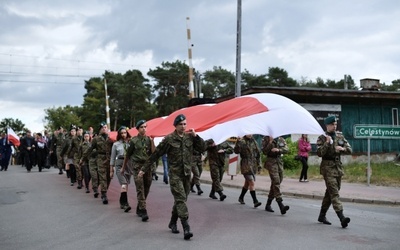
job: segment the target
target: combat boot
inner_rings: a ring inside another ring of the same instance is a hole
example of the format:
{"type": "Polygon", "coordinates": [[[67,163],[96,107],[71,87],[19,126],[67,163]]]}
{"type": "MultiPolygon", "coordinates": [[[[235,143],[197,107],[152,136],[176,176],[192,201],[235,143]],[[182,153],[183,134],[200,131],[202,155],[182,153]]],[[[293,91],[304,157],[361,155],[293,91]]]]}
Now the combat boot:
{"type": "Polygon", "coordinates": [[[199,184],[197,185],[196,186],[197,190],[198,190],[197,194],[200,195],[203,193],[202,189],[201,189],[199,184]]]}
{"type": "Polygon", "coordinates": [[[139,210],[139,205],[137,205],[136,210],[136,214],[140,217],[142,217],[141,212],[140,208],[139,210]]]}
{"type": "Polygon", "coordinates": [[[141,217],[143,222],[147,221],[149,218],[147,212],[147,210],[146,209],[142,209],[141,212],[141,217]]]}
{"type": "Polygon", "coordinates": [[[286,214],[286,211],[288,211],[290,207],[289,206],[285,206],[282,201],[283,200],[281,200],[277,201],[278,204],[282,215],[286,214]]]}
{"type": "Polygon", "coordinates": [[[93,188],[94,196],[94,198],[98,198],[99,195],[98,188],[93,188]]]}
{"type": "Polygon", "coordinates": [[[219,199],[215,196],[215,192],[214,189],[212,189],[209,195],[210,198],[215,199],[219,199]]]}
{"type": "Polygon", "coordinates": [[[86,185],[85,190],[85,192],[88,193],[90,193],[90,191],[88,187],[86,185]]]}
{"type": "Polygon", "coordinates": [[[78,184],[77,189],[82,189],[82,180],[78,180],[78,184]]]}
{"type": "Polygon", "coordinates": [[[343,214],[343,210],[338,211],[336,212],[341,222],[342,228],[346,228],[348,225],[350,221],[350,218],[344,216],[343,214]]]}
{"type": "Polygon", "coordinates": [[[171,230],[172,233],[177,234],[181,232],[177,229],[177,224],[178,216],[173,214],[171,217],[171,219],[168,226],[171,230]]]}
{"type": "Polygon", "coordinates": [[[101,193],[102,195],[101,196],[102,202],[104,205],[108,204],[108,200],[106,192],[102,191],[101,193]]]}
{"type": "Polygon", "coordinates": [[[274,212],[274,211],[271,206],[271,204],[273,200],[272,198],[268,198],[267,203],[265,209],[266,211],[270,212],[274,212]]]}
{"type": "Polygon", "coordinates": [[[188,223],[188,220],[186,219],[181,219],[182,227],[183,225],[184,234],[184,238],[185,240],[189,240],[192,236],[193,238],[193,234],[190,230],[190,227],[188,223]]]}
{"type": "Polygon", "coordinates": [[[260,206],[261,205],[263,204],[257,200],[256,196],[256,192],[253,190],[254,191],[250,191],[251,196],[252,196],[254,208],[256,208],[260,206]]]}
{"type": "Polygon", "coordinates": [[[189,190],[193,193],[197,192],[194,190],[194,184],[191,184],[191,189],[189,190]]]}
{"type": "Polygon", "coordinates": [[[320,215],[319,213],[318,221],[322,223],[327,225],[331,225],[331,222],[328,221],[326,217],[326,214],[327,210],[322,208],[321,207],[320,215]]]}
{"type": "Polygon", "coordinates": [[[224,195],[222,191],[218,191],[218,193],[220,197],[220,201],[223,201],[227,196],[225,194],[224,195]]]}

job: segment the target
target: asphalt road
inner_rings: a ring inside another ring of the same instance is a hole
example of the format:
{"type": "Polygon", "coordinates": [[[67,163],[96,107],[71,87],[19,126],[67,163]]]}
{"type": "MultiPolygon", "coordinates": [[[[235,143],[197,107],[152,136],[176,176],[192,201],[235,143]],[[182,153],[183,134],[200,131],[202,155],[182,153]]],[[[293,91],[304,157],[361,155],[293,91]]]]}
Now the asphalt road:
{"type": "MultiPolygon", "coordinates": [[[[0,250],[31,249],[176,249],[361,249],[398,249],[400,242],[400,211],[398,207],[349,203],[344,203],[345,215],[352,219],[348,229],[342,229],[339,221],[332,208],[327,216],[333,225],[323,225],[317,222],[321,201],[306,199],[285,198],[284,202],[291,207],[286,215],[281,216],[277,205],[274,201],[275,213],[266,212],[264,208],[266,197],[264,193],[258,193],[258,199],[264,203],[261,207],[253,209],[250,194],[245,197],[246,205],[240,205],[237,200],[240,190],[228,187],[225,192],[229,197],[222,202],[208,198],[209,185],[202,185],[205,192],[202,196],[190,194],[188,203],[190,214],[190,224],[195,237],[188,241],[183,240],[182,226],[178,225],[181,234],[172,234],[167,226],[169,221],[173,199],[168,186],[160,180],[154,181],[148,200],[149,222],[141,222],[134,212],[124,213],[119,207],[119,188],[116,178],[112,181],[109,191],[109,205],[103,205],[100,199],[93,198],[93,193],[87,194],[82,190],[70,186],[65,175],[60,176],[57,169],[44,170],[40,174],[35,167],[29,174],[21,166],[10,166],[8,172],[0,172],[0,250]]],[[[134,184],[130,184],[129,198],[132,207],[136,206],[135,199],[134,184]]]]}

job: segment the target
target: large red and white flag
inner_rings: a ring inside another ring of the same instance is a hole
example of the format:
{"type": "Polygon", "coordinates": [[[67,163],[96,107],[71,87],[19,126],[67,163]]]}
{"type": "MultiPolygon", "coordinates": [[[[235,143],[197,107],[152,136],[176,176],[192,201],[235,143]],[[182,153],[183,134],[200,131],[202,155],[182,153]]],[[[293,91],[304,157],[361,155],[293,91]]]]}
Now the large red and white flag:
{"type": "Polygon", "coordinates": [[[7,128],[7,130],[8,140],[12,143],[13,143],[14,146],[19,146],[20,144],[19,136],[14,132],[12,128],[7,128]]]}

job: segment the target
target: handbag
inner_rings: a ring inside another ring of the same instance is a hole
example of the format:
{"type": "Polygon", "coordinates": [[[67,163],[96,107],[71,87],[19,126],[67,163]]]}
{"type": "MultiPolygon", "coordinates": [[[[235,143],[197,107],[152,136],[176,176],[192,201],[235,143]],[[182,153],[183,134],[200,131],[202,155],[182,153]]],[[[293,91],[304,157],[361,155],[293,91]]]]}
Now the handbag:
{"type": "Polygon", "coordinates": [[[301,160],[301,156],[299,155],[295,155],[294,158],[295,160],[300,161],[301,160]]]}

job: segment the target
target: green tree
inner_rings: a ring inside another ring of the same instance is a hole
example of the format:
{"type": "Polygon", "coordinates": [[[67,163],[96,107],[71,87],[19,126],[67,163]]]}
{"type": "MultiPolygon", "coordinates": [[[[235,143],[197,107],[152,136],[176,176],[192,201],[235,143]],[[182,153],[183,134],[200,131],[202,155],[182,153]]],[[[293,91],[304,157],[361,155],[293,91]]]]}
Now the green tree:
{"type": "Polygon", "coordinates": [[[69,129],[72,123],[73,124],[79,126],[81,126],[82,123],[79,115],[82,111],[82,107],[76,106],[72,106],[68,105],[64,107],[51,108],[45,109],[45,114],[46,114],[44,119],[47,123],[46,128],[47,129],[54,131],[55,130],[60,126],[66,129],[69,129]]]}
{"type": "Polygon", "coordinates": [[[234,73],[220,67],[214,66],[212,70],[205,71],[203,79],[204,83],[202,88],[204,95],[204,97],[209,98],[215,98],[231,94],[235,92],[235,77],[234,73]]]}
{"type": "Polygon", "coordinates": [[[256,75],[252,74],[246,69],[241,74],[242,81],[244,82],[243,88],[249,88],[261,86],[267,86],[271,85],[271,82],[268,80],[267,75],[267,74],[256,75]]]}
{"type": "Polygon", "coordinates": [[[158,112],[158,116],[163,116],[168,115],[173,112],[184,107],[187,107],[189,99],[188,78],[189,66],[183,62],[178,60],[174,62],[162,62],[161,67],[156,67],[156,69],[150,69],[147,74],[152,78],[155,83],[153,87],[158,94],[155,98],[154,103],[158,112]]]}
{"type": "Polygon", "coordinates": [[[9,127],[13,129],[15,133],[17,133],[22,132],[27,130],[24,123],[22,123],[22,121],[18,119],[8,118],[4,118],[0,123],[0,131],[2,132],[4,131],[5,133],[8,127],[9,127]]]}
{"type": "Polygon", "coordinates": [[[268,80],[271,84],[272,86],[285,87],[295,87],[297,84],[297,82],[293,79],[288,76],[288,72],[286,70],[276,67],[270,67],[267,74],[268,78],[268,80]]]}
{"type": "Polygon", "coordinates": [[[381,90],[386,91],[400,91],[400,79],[396,79],[398,80],[393,80],[391,85],[386,85],[385,83],[381,84],[381,90]]]}

